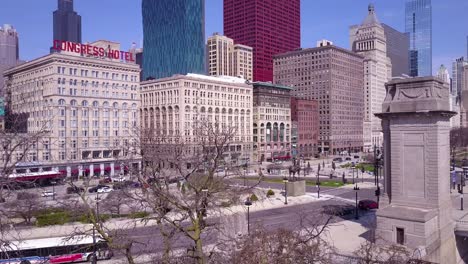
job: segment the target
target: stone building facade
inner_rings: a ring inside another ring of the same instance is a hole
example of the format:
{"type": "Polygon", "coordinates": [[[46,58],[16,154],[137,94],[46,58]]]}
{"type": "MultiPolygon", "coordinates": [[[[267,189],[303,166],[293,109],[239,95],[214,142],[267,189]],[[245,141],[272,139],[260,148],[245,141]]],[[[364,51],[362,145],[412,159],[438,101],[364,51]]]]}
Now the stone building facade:
{"type": "Polygon", "coordinates": [[[291,157],[291,93],[292,87],[261,82],[253,82],[253,131],[254,153],[254,160],[259,162],[286,159],[291,157]]]}
{"type": "Polygon", "coordinates": [[[384,179],[381,201],[376,216],[376,237],[380,243],[402,244],[412,252],[418,252],[420,257],[432,263],[458,263],[457,258],[454,234],[454,224],[452,218],[452,199],[449,191],[450,185],[450,166],[449,162],[450,148],[449,136],[450,126],[450,117],[456,113],[449,110],[449,85],[438,78],[432,77],[416,77],[418,78],[396,79],[386,84],[387,94],[381,110],[377,115],[382,120],[384,136],[384,179]]]}
{"type": "Polygon", "coordinates": [[[292,96],[303,99],[312,99],[317,101],[319,105],[319,124],[318,151],[324,154],[334,154],[346,151],[361,151],[363,147],[363,117],[364,113],[363,90],[363,57],[348,50],[331,45],[321,47],[302,49],[274,56],[274,82],[280,84],[293,87],[292,96]]]}
{"type": "Polygon", "coordinates": [[[197,144],[196,131],[196,122],[207,122],[211,124],[217,124],[224,129],[235,128],[235,136],[229,144],[229,156],[227,160],[238,162],[242,164],[251,160],[252,148],[252,86],[246,83],[245,79],[230,77],[216,77],[194,74],[176,75],[166,78],[141,82],[141,107],[140,112],[142,123],[142,130],[157,129],[167,142],[182,142],[186,144],[197,144]]]}
{"type": "Polygon", "coordinates": [[[297,131],[291,136],[292,140],[292,148],[293,156],[302,158],[307,158],[314,157],[317,152],[318,148],[319,126],[319,107],[317,101],[311,100],[300,99],[292,97],[291,100],[291,113],[292,131],[297,131]]]}
{"type": "Polygon", "coordinates": [[[119,170],[123,170],[121,163],[131,163],[136,167],[139,161],[137,151],[134,146],[136,135],[134,129],[139,126],[138,114],[139,104],[138,92],[140,68],[135,64],[90,57],[85,57],[59,53],[53,53],[5,71],[7,98],[7,114],[27,117],[21,128],[25,132],[48,131],[41,141],[28,155],[27,162],[33,162],[40,167],[55,167],[68,176],[114,174],[119,170]]]}

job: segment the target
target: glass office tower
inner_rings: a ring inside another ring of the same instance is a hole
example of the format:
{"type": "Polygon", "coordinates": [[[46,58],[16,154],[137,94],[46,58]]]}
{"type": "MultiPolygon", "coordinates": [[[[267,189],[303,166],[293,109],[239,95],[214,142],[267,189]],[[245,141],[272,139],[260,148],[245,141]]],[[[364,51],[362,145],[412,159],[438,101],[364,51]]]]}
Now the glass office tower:
{"type": "Polygon", "coordinates": [[[145,80],[150,77],[157,78],[169,77],[175,74],[200,73],[206,73],[205,66],[205,0],[142,0],[142,7],[143,29],[144,38],[143,45],[144,54],[143,65],[143,79],[145,80]]]}
{"type": "Polygon", "coordinates": [[[410,76],[432,76],[432,13],[431,0],[406,0],[405,19],[405,25],[406,31],[410,36],[409,64],[410,72],[410,76]]]}

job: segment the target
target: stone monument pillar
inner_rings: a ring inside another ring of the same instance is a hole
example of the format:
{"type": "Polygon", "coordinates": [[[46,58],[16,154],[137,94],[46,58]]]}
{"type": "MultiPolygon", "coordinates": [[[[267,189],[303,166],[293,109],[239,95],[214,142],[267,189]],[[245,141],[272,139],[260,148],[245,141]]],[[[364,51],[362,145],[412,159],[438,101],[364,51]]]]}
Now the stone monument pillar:
{"type": "Polygon", "coordinates": [[[454,233],[454,226],[451,212],[452,208],[449,190],[450,171],[449,162],[449,141],[450,119],[455,113],[450,111],[448,85],[442,81],[433,77],[416,77],[418,78],[395,79],[386,84],[386,97],[383,104],[382,113],[376,114],[382,121],[384,136],[384,162],[385,177],[380,208],[377,213],[377,221],[376,238],[379,243],[387,243],[402,244],[415,253],[415,257],[423,256],[425,260],[437,263],[456,263],[456,247],[454,233]]]}

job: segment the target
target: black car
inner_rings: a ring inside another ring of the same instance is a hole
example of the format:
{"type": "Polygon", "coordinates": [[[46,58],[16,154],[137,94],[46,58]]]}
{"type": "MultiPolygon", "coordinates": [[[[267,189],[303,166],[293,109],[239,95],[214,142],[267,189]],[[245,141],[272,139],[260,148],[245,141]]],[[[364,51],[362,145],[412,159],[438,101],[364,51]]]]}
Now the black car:
{"type": "Polygon", "coordinates": [[[323,212],[326,214],[341,217],[345,217],[350,215],[355,212],[355,207],[348,205],[327,205],[323,207],[323,212]]]}
{"type": "Polygon", "coordinates": [[[79,193],[84,192],[84,188],[76,186],[70,186],[72,187],[67,187],[66,192],[68,194],[79,193]]]}
{"type": "Polygon", "coordinates": [[[94,187],[89,188],[88,191],[89,193],[93,193],[97,192],[97,190],[105,187],[109,187],[110,186],[100,184],[94,187]]]}

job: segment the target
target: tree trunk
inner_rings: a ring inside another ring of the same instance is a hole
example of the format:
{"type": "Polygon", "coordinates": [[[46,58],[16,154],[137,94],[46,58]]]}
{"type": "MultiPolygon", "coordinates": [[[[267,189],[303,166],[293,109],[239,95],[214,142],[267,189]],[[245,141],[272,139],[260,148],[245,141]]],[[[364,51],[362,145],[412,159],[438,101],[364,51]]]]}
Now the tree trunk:
{"type": "Polygon", "coordinates": [[[195,250],[197,261],[198,264],[206,264],[206,261],[205,256],[203,250],[203,245],[201,237],[201,232],[200,221],[203,221],[202,216],[199,216],[197,220],[194,221],[194,239],[196,246],[195,250]]]}
{"type": "Polygon", "coordinates": [[[135,262],[132,255],[131,251],[131,247],[133,246],[130,245],[126,247],[125,252],[126,257],[129,264],[135,264],[135,262]]]}

